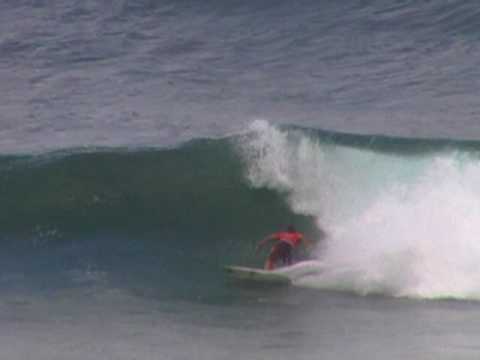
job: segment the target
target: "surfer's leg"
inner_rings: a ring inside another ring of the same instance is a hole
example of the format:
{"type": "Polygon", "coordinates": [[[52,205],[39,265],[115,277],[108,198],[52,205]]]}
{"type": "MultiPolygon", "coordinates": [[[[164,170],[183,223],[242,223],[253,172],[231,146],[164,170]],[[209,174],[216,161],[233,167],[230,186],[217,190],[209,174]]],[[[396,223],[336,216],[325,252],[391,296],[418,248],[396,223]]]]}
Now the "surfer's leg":
{"type": "Polygon", "coordinates": [[[281,259],[282,263],[284,266],[291,265],[292,263],[292,246],[284,242],[282,242],[278,244],[278,246],[277,250],[279,255],[278,258],[281,259]]]}
{"type": "Polygon", "coordinates": [[[282,259],[282,263],[284,266],[289,265],[289,257],[287,252],[283,250],[281,258],[282,259]]]}
{"type": "Polygon", "coordinates": [[[264,267],[265,270],[273,270],[275,266],[274,267],[275,261],[272,261],[271,257],[269,256],[266,261],[264,267]]]}
{"type": "Polygon", "coordinates": [[[280,257],[281,253],[280,253],[278,244],[276,245],[274,245],[265,263],[264,268],[267,270],[273,270],[275,267],[276,262],[277,262],[280,257]]]}
{"type": "Polygon", "coordinates": [[[289,265],[288,266],[292,264],[292,259],[291,252],[287,252],[285,255],[285,262],[284,260],[285,265],[289,265]]]}
{"type": "Polygon", "coordinates": [[[287,264],[290,265],[292,265],[293,261],[293,255],[292,257],[293,251],[292,245],[291,247],[289,244],[286,256],[287,260],[287,264]]]}

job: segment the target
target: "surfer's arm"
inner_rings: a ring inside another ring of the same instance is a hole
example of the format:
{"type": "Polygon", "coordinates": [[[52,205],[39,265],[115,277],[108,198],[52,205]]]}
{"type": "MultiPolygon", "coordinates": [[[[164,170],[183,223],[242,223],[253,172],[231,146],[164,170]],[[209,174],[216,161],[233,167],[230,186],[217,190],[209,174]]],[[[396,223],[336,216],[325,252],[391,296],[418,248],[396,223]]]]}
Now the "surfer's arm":
{"type": "Polygon", "coordinates": [[[303,244],[307,247],[309,247],[313,245],[313,243],[310,239],[306,238],[302,238],[302,240],[303,244]]]}
{"type": "Polygon", "coordinates": [[[260,241],[257,246],[256,249],[257,252],[264,246],[269,242],[273,240],[277,240],[277,238],[276,234],[271,234],[260,241]]]}
{"type": "Polygon", "coordinates": [[[303,237],[302,239],[302,243],[305,248],[309,248],[313,247],[314,243],[313,241],[307,238],[303,237]]]}

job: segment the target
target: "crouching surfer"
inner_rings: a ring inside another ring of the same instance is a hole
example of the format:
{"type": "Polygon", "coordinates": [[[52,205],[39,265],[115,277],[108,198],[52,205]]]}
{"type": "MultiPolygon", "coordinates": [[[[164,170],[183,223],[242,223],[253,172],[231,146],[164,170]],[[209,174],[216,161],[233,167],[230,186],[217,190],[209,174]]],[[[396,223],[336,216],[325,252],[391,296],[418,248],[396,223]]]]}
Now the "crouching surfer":
{"type": "Polygon", "coordinates": [[[289,225],[286,231],[274,233],[261,240],[257,246],[256,250],[258,251],[269,242],[273,241],[275,242],[272,247],[270,253],[267,258],[264,267],[267,270],[273,270],[278,262],[282,262],[283,265],[292,265],[292,254],[294,249],[298,247],[301,243],[310,244],[310,242],[305,239],[302,233],[296,231],[295,227],[293,225],[289,225]]]}

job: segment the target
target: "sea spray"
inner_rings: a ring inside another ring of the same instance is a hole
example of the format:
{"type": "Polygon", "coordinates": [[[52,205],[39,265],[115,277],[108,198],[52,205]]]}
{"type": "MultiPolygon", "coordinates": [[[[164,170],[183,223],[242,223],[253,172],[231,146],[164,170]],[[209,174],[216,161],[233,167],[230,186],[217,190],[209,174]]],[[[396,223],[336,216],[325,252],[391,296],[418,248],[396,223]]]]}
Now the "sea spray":
{"type": "Polygon", "coordinates": [[[321,275],[310,276],[297,283],[307,286],[348,290],[363,294],[380,293],[395,296],[430,298],[442,297],[463,298],[480,298],[480,275],[476,269],[480,258],[480,188],[480,164],[475,152],[440,148],[436,151],[419,152],[413,155],[406,149],[405,154],[384,152],[374,149],[339,146],[296,130],[279,129],[264,121],[257,121],[252,124],[253,135],[243,143],[242,150],[247,166],[247,176],[253,187],[265,187],[285,193],[293,211],[317,217],[318,225],[329,233],[318,255],[324,269],[321,275]]]}

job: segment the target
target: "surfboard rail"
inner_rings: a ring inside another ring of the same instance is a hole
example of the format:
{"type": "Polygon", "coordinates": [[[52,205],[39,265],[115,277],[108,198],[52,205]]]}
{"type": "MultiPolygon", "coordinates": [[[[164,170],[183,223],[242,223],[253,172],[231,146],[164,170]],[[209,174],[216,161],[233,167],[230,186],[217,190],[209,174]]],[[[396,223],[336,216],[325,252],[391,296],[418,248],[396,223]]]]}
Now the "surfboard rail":
{"type": "Polygon", "coordinates": [[[225,266],[224,269],[232,278],[239,280],[259,282],[275,284],[281,284],[288,285],[292,282],[290,278],[284,274],[278,273],[274,270],[267,270],[247,267],[241,266],[225,266]]]}

